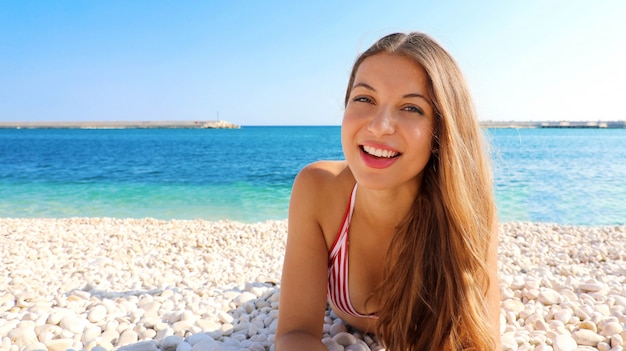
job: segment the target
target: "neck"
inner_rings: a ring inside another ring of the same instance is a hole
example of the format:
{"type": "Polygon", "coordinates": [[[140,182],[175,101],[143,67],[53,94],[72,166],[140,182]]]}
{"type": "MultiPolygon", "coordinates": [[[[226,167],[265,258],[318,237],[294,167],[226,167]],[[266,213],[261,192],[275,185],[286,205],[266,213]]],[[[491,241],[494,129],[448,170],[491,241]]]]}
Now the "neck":
{"type": "Polygon", "coordinates": [[[407,186],[399,188],[380,190],[359,187],[357,191],[357,199],[355,205],[363,216],[363,218],[373,229],[384,230],[389,230],[394,229],[404,221],[411,208],[418,193],[419,187],[416,182],[415,186],[407,186]]]}

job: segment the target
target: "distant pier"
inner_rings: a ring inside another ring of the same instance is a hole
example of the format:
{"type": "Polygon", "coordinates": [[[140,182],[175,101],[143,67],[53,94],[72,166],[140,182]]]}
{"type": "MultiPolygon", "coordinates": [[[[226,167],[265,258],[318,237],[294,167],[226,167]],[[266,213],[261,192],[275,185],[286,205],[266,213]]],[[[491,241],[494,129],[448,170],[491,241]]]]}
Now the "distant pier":
{"type": "Polygon", "coordinates": [[[222,120],[215,121],[97,121],[53,122],[0,122],[0,128],[22,129],[148,129],[152,128],[181,129],[239,129],[241,126],[222,120]]]}
{"type": "Polygon", "coordinates": [[[626,121],[481,121],[480,123],[482,127],[487,128],[607,128],[622,129],[626,128],[626,121]]]}
{"type": "MultiPolygon", "coordinates": [[[[214,120],[212,121],[102,121],[58,122],[0,122],[0,128],[11,129],[148,129],[152,128],[173,129],[238,129],[241,127],[233,123],[221,120],[214,120]]],[[[588,128],[626,129],[626,121],[481,121],[480,125],[484,128],[588,128]]]]}

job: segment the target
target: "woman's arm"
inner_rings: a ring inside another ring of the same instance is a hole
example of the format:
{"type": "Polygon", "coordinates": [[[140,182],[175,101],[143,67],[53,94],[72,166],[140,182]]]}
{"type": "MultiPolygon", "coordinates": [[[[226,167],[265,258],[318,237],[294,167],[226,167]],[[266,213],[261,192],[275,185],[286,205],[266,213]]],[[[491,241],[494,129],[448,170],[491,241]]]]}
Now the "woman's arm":
{"type": "Polygon", "coordinates": [[[275,346],[277,351],[300,350],[327,350],[321,341],[326,305],[326,295],[328,272],[328,251],[322,230],[317,219],[318,210],[317,206],[322,206],[320,193],[321,169],[309,165],[299,173],[293,185],[289,209],[288,234],[281,284],[279,312],[275,346]]]}
{"type": "Polygon", "coordinates": [[[498,225],[497,219],[494,219],[492,226],[492,233],[487,264],[488,264],[490,284],[487,296],[487,300],[490,316],[490,323],[492,324],[493,330],[492,334],[496,345],[496,351],[501,351],[500,324],[500,287],[498,275],[498,225]]]}

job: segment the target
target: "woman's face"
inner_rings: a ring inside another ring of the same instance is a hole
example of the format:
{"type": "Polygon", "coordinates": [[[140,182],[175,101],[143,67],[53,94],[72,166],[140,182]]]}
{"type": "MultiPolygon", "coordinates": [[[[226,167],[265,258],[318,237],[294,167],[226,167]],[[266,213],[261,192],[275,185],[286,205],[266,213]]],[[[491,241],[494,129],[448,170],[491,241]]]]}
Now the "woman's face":
{"type": "Polygon", "coordinates": [[[345,157],[359,185],[375,189],[391,188],[409,184],[416,185],[415,179],[421,179],[422,171],[430,159],[433,137],[434,123],[434,110],[429,92],[429,79],[424,69],[407,57],[388,53],[380,53],[365,59],[358,68],[345,110],[342,125],[342,144],[345,157]]]}

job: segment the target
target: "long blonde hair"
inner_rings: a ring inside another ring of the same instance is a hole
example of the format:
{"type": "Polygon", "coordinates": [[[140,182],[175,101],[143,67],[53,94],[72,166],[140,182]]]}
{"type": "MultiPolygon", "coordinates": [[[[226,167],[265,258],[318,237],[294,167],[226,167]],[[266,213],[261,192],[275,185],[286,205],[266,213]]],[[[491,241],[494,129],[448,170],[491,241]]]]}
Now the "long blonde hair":
{"type": "Polygon", "coordinates": [[[377,334],[387,349],[392,351],[417,350],[493,350],[495,346],[489,323],[487,303],[485,297],[490,283],[486,264],[495,212],[489,157],[465,81],[454,59],[434,40],[422,33],[396,34],[385,36],[357,58],[352,71],[346,95],[346,105],[359,65],[368,57],[384,52],[402,55],[411,59],[424,68],[430,79],[429,87],[435,110],[435,127],[431,158],[424,171],[420,191],[406,220],[398,227],[387,254],[384,281],[374,294],[380,298],[377,328],[377,334]]]}

